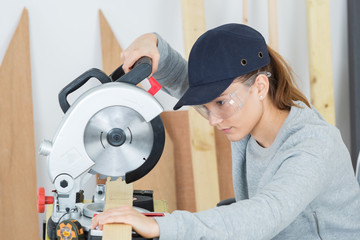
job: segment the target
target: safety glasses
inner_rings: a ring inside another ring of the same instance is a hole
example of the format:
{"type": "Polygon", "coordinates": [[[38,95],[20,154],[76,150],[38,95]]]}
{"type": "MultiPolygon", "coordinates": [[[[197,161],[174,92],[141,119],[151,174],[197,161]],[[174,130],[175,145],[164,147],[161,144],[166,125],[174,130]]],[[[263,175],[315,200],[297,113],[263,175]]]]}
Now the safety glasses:
{"type": "Polygon", "coordinates": [[[248,86],[248,90],[245,95],[239,96],[242,88],[239,88],[235,91],[226,95],[222,96],[207,104],[207,106],[203,105],[196,105],[192,107],[201,114],[205,118],[209,120],[210,114],[215,117],[224,120],[234,115],[238,110],[242,108],[248,97],[251,89],[257,77],[261,74],[263,74],[270,78],[271,74],[272,73],[263,71],[257,73],[253,75],[243,82],[243,85],[248,86]]]}

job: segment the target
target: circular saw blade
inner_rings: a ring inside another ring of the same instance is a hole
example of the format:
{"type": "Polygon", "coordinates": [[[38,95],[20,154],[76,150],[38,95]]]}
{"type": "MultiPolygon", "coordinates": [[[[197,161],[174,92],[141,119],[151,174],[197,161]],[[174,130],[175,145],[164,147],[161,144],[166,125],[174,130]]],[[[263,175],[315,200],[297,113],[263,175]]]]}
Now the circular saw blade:
{"type": "Polygon", "coordinates": [[[91,170],[102,175],[112,177],[124,177],[126,173],[135,169],[142,165],[147,159],[151,152],[153,144],[153,130],[151,124],[145,121],[143,117],[137,112],[130,108],[123,106],[112,106],[103,109],[96,113],[89,121],[84,132],[84,142],[85,148],[89,156],[95,163],[91,170]],[[126,137],[124,142],[119,146],[115,146],[109,143],[108,138],[108,134],[114,129],[121,129],[126,137]]]}

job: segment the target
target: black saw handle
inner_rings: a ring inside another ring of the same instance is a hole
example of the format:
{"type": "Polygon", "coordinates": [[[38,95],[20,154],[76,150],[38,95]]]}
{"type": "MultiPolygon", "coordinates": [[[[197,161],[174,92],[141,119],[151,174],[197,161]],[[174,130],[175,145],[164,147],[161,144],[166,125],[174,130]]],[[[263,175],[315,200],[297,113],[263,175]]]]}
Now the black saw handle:
{"type": "Polygon", "coordinates": [[[111,82],[110,78],[102,71],[98,69],[94,68],[93,68],[89,70],[80,75],[80,76],[71,82],[61,90],[58,96],[60,107],[65,114],[70,107],[69,101],[68,103],[67,98],[67,96],[71,93],[75,91],[85,84],[88,80],[94,77],[95,78],[99,80],[102,84],[106,83],[111,82]]]}
{"type": "Polygon", "coordinates": [[[87,81],[93,77],[97,78],[102,84],[110,82],[123,82],[132,84],[136,85],[146,78],[151,74],[152,70],[152,60],[148,57],[142,57],[135,63],[131,71],[126,74],[125,73],[122,67],[122,65],[116,69],[113,73],[108,76],[102,71],[98,69],[94,68],[87,71],[74,80],[66,86],[61,90],[58,97],[60,106],[65,114],[70,107],[69,101],[68,103],[67,99],[68,95],[83,86],[87,81]]]}
{"type": "Polygon", "coordinates": [[[112,73],[109,76],[112,81],[130,83],[136,85],[146,78],[151,74],[152,70],[152,62],[150,58],[148,57],[141,57],[134,65],[132,69],[132,70],[125,74],[125,73],[122,67],[123,65],[119,67],[112,73]]]}

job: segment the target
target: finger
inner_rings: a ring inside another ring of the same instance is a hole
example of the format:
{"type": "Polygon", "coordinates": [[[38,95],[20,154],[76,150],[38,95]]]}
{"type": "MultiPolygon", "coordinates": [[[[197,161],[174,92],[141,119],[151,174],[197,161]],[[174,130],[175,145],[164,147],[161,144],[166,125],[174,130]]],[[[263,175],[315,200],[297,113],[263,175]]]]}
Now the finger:
{"type": "Polygon", "coordinates": [[[98,215],[92,218],[91,229],[95,229],[98,225],[98,215]]]}
{"type": "Polygon", "coordinates": [[[128,73],[136,62],[136,61],[142,57],[137,51],[135,51],[130,54],[124,53],[124,58],[123,69],[125,73],[128,73]]]}
{"type": "Polygon", "coordinates": [[[98,229],[101,231],[103,231],[103,226],[105,225],[100,224],[98,229]]]}
{"type": "Polygon", "coordinates": [[[160,54],[156,53],[158,54],[154,54],[152,57],[152,71],[151,75],[152,75],[157,71],[160,59],[160,54]]]}

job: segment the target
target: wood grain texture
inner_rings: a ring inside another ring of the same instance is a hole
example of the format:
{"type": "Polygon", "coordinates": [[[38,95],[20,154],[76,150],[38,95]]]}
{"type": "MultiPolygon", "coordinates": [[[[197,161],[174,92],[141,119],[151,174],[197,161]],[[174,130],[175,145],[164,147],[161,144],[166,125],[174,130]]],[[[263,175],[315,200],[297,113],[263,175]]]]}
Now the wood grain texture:
{"type": "Polygon", "coordinates": [[[248,25],[248,2],[247,0],[243,0],[242,10],[243,18],[243,24],[248,25]]]}
{"type": "Polygon", "coordinates": [[[0,224],[2,228],[0,239],[39,239],[40,235],[38,229],[38,215],[36,207],[36,169],[34,133],[31,75],[28,10],[24,9],[22,13],[21,18],[0,67],[0,130],[1,134],[0,141],[0,167],[1,171],[0,176],[0,207],[1,211],[0,220],[0,224]]]}
{"type": "Polygon", "coordinates": [[[102,62],[103,70],[106,74],[110,74],[123,63],[121,57],[122,49],[115,36],[109,24],[101,10],[99,10],[100,31],[101,35],[102,62]]]}
{"type": "Polygon", "coordinates": [[[335,125],[335,112],[334,97],[333,80],[332,61],[331,36],[330,31],[329,0],[306,0],[307,15],[309,59],[311,102],[313,105],[329,123],[335,125]]]}
{"type": "MultiPolygon", "coordinates": [[[[197,113],[194,109],[190,108],[189,110],[191,151],[193,166],[196,206],[196,210],[199,211],[205,210],[214,207],[219,202],[220,198],[218,178],[217,164],[214,135],[214,128],[209,126],[208,122],[197,113]]],[[[199,36],[205,32],[206,28],[205,20],[204,1],[202,0],[182,0],[182,13],[185,51],[185,56],[189,56],[190,51],[193,45],[199,36]]]]}
{"type": "Polygon", "coordinates": [[[219,181],[220,195],[220,199],[223,200],[230,198],[234,198],[233,184],[232,177],[232,157],[231,146],[230,142],[226,136],[219,130],[215,128],[215,133],[216,151],[218,171],[219,181]]]}
{"type": "MultiPolygon", "coordinates": [[[[109,209],[123,206],[128,205],[132,206],[133,198],[133,184],[127,184],[120,179],[111,182],[109,177],[106,184],[106,189],[105,204],[104,211],[109,209]]],[[[132,226],[125,224],[105,224],[103,230],[103,235],[102,240],[112,240],[116,239],[127,240],[132,240],[132,226]]]]}
{"type": "MultiPolygon", "coordinates": [[[[177,209],[182,210],[186,210],[192,212],[196,211],[195,198],[194,181],[191,155],[190,134],[189,122],[188,115],[188,111],[178,111],[174,112],[165,112],[161,114],[166,131],[170,137],[165,140],[167,141],[171,140],[173,145],[173,150],[174,162],[176,185],[175,185],[177,204],[177,209]]],[[[165,150],[167,149],[165,146],[165,150]]]]}
{"type": "Polygon", "coordinates": [[[280,50],[279,49],[278,42],[278,15],[277,6],[278,8],[277,0],[268,0],[268,4],[269,32],[269,42],[271,47],[276,51],[280,50]]]}

